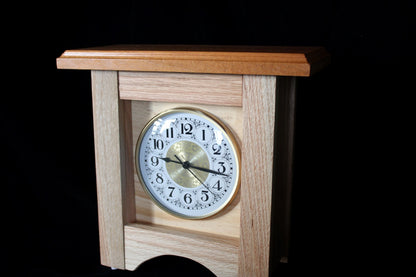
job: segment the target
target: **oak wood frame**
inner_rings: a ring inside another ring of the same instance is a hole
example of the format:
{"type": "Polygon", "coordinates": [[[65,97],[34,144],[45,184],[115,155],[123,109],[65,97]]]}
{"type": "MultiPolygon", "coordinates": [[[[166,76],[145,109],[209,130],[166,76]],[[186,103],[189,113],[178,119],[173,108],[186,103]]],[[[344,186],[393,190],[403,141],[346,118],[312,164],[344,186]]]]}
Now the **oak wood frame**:
{"type": "MultiPolygon", "coordinates": [[[[134,269],[138,262],[163,254],[173,254],[187,257],[198,261],[219,276],[264,276],[269,274],[272,267],[288,254],[287,242],[288,238],[290,197],[293,139],[295,77],[286,77],[245,75],[241,75],[241,103],[243,111],[243,130],[242,147],[240,237],[239,241],[173,229],[167,230],[156,226],[135,224],[134,177],[133,154],[131,136],[131,99],[138,100],[143,96],[134,95],[129,99],[119,97],[120,90],[119,77],[121,73],[117,71],[92,71],[92,76],[93,106],[96,155],[97,186],[101,260],[102,264],[122,269],[134,269]],[[185,251],[174,245],[162,249],[163,239],[177,241],[180,245],[184,240],[191,241],[194,247],[185,251]],[[140,255],[137,247],[142,247],[149,252],[140,255]],[[212,254],[208,260],[204,254],[204,250],[212,254]],[[155,233],[159,239],[155,245],[155,233]],[[215,255],[224,259],[212,259],[215,255]],[[130,257],[137,257],[133,262],[130,257]]],[[[219,93],[218,102],[208,104],[227,105],[226,91],[219,93]]],[[[143,101],[159,101],[160,99],[151,93],[145,94],[143,101]]],[[[190,103],[200,104],[204,97],[194,97],[190,103]]],[[[161,78],[172,77],[169,73],[158,73],[161,78]]],[[[180,100],[182,96],[180,89],[175,97],[180,100]]],[[[232,105],[239,105],[233,99],[232,105]]],[[[193,79],[192,74],[188,74],[188,78],[193,79]]]]}

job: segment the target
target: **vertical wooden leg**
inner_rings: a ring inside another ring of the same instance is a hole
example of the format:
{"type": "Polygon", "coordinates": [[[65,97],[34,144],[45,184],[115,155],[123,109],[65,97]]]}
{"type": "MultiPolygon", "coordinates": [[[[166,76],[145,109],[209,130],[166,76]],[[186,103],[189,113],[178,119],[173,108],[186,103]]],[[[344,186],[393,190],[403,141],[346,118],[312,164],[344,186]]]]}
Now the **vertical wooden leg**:
{"type": "Polygon", "coordinates": [[[275,139],[276,80],[276,76],[260,76],[244,75],[243,80],[243,133],[241,183],[241,234],[239,254],[239,276],[269,276],[269,258],[271,215],[273,163],[275,139]]]}
{"type": "Polygon", "coordinates": [[[101,264],[121,269],[125,269],[124,248],[124,232],[123,225],[132,217],[132,213],[128,212],[134,204],[134,200],[128,199],[127,195],[134,195],[131,191],[133,184],[132,176],[133,178],[132,166],[128,163],[132,163],[131,152],[131,124],[129,125],[131,115],[129,103],[119,101],[118,90],[118,76],[116,71],[92,71],[92,85],[94,128],[97,186],[98,208],[101,264]]]}
{"type": "Polygon", "coordinates": [[[241,192],[241,233],[239,259],[239,276],[267,276],[273,272],[279,262],[287,262],[289,247],[290,215],[293,156],[296,77],[243,76],[243,130],[241,192]]]}

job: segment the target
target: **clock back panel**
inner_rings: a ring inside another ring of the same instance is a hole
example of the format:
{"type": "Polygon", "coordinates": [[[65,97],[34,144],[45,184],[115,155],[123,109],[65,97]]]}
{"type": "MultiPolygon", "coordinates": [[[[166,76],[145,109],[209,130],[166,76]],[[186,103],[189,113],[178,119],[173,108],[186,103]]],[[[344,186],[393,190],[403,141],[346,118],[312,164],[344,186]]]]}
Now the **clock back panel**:
{"type": "MultiPolygon", "coordinates": [[[[161,226],[193,232],[208,233],[212,235],[223,237],[228,237],[231,239],[238,239],[240,236],[240,194],[238,193],[235,199],[225,208],[216,215],[204,219],[196,220],[182,219],[169,214],[162,210],[156,205],[152,201],[144,190],[137,175],[136,171],[134,177],[136,216],[137,223],[148,224],[154,226],[161,226]]],[[[178,107],[189,107],[198,108],[213,114],[228,126],[240,141],[242,134],[242,111],[241,107],[227,107],[223,106],[176,103],[168,103],[148,101],[131,101],[132,109],[132,119],[133,149],[135,149],[137,141],[141,131],[149,120],[154,116],[159,113],[166,110],[178,107]]]]}

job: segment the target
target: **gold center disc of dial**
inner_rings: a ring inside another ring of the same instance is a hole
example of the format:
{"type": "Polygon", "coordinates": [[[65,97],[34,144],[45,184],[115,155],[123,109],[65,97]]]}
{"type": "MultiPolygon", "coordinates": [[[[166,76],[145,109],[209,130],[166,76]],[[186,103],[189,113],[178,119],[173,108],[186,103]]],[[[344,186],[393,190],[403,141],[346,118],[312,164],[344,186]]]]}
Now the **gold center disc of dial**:
{"type": "Polygon", "coordinates": [[[194,188],[200,186],[207,178],[209,173],[192,168],[192,166],[209,169],[210,167],[209,161],[206,152],[197,144],[189,141],[183,140],[175,143],[171,146],[167,152],[167,158],[175,162],[170,162],[166,163],[166,170],[173,181],[182,186],[188,188],[194,188]],[[188,166],[184,166],[185,162],[188,166]]]}

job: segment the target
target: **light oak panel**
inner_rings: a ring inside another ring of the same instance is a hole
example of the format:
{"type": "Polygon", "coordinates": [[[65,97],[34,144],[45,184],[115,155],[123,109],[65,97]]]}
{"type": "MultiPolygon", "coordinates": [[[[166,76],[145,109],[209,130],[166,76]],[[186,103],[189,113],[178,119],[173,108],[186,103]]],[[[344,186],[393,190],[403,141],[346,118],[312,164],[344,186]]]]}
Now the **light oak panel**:
{"type": "Polygon", "coordinates": [[[171,102],[195,103],[202,104],[219,104],[227,106],[241,106],[242,84],[242,75],[197,74],[173,73],[137,72],[119,72],[119,79],[120,99],[152,101],[171,102]]]}
{"type": "Polygon", "coordinates": [[[238,239],[224,238],[220,236],[215,236],[204,234],[192,233],[188,233],[173,229],[137,224],[125,225],[125,239],[126,269],[133,270],[143,262],[155,257],[163,255],[174,255],[189,258],[205,266],[218,276],[236,276],[238,265],[238,239]]]}
{"type": "Polygon", "coordinates": [[[133,219],[131,211],[135,209],[132,196],[133,186],[133,179],[131,161],[131,154],[132,150],[131,143],[130,106],[130,102],[121,102],[118,98],[118,80],[116,71],[92,71],[91,75],[92,81],[93,114],[97,188],[100,249],[101,261],[103,265],[124,269],[124,236],[123,225],[133,219]]]}
{"type": "MultiPolygon", "coordinates": [[[[162,210],[152,202],[143,189],[136,172],[134,178],[135,186],[136,220],[140,222],[155,225],[178,228],[189,231],[204,232],[222,236],[224,235],[235,238],[240,238],[240,194],[238,193],[235,199],[224,210],[213,216],[202,220],[193,220],[181,219],[171,215],[162,210]]],[[[141,131],[147,122],[154,116],[160,112],[168,109],[187,106],[182,103],[168,103],[137,101],[132,101],[133,140],[134,150],[141,131]]],[[[208,105],[197,105],[193,104],[192,107],[199,108],[214,114],[222,120],[235,134],[238,140],[241,138],[243,130],[242,125],[242,111],[241,107],[228,107],[208,105]]]]}
{"type": "Polygon", "coordinates": [[[241,184],[241,229],[239,259],[239,276],[268,276],[269,270],[269,255],[270,237],[273,170],[275,110],[276,94],[276,76],[243,76],[243,130],[241,184]]]}

